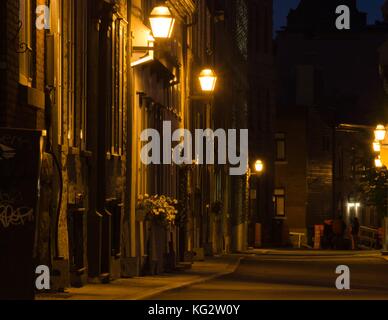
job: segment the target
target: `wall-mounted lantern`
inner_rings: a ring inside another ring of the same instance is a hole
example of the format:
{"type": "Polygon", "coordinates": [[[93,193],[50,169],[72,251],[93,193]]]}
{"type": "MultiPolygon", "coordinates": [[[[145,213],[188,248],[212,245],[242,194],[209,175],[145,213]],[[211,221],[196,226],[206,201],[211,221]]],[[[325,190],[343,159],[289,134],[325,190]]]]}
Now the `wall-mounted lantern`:
{"type": "Polygon", "coordinates": [[[217,80],[217,76],[216,75],[212,69],[203,69],[200,74],[199,77],[199,78],[201,89],[204,92],[213,92],[215,89],[216,84],[217,80]]]}
{"type": "Polygon", "coordinates": [[[175,18],[172,16],[171,12],[168,7],[164,6],[157,6],[152,10],[149,18],[153,36],[156,39],[167,39],[171,37],[173,30],[175,22],[175,18]]]}
{"type": "Polygon", "coordinates": [[[262,160],[257,160],[255,163],[255,172],[258,173],[262,173],[264,169],[264,164],[262,160]]]}

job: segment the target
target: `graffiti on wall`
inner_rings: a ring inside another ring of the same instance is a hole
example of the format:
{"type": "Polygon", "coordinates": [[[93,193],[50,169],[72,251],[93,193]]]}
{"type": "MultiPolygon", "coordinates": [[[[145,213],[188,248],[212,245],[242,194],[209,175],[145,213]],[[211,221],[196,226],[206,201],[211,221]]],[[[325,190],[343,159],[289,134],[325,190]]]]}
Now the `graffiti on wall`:
{"type": "Polygon", "coordinates": [[[15,204],[17,195],[13,195],[2,193],[0,193],[0,227],[7,228],[14,226],[24,225],[28,222],[32,222],[34,219],[34,209],[27,207],[18,207],[13,204],[15,204]]]}
{"type": "Polygon", "coordinates": [[[3,144],[0,144],[0,161],[3,160],[9,160],[15,157],[16,154],[15,149],[9,147],[3,144]]]}

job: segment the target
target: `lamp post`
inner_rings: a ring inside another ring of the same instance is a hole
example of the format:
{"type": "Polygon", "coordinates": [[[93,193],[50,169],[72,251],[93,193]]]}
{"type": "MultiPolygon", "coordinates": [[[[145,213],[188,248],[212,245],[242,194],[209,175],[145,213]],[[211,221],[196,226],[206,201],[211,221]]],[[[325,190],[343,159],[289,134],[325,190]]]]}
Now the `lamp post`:
{"type": "Polygon", "coordinates": [[[250,226],[251,234],[251,238],[250,242],[256,247],[261,247],[261,228],[258,222],[259,208],[259,185],[260,179],[259,181],[260,176],[264,173],[265,168],[264,163],[261,159],[257,159],[253,165],[253,171],[249,166],[248,170],[249,196],[249,208],[250,220],[251,228],[250,226]],[[255,209],[255,213],[252,213],[252,200],[255,200],[256,204],[255,209]],[[252,177],[254,176],[258,179],[255,179],[255,184],[253,184],[252,177]],[[252,185],[256,186],[253,190],[252,185]]]}
{"type": "Polygon", "coordinates": [[[377,168],[388,167],[388,141],[386,141],[388,137],[386,133],[387,131],[386,127],[384,125],[378,124],[374,130],[374,138],[375,138],[372,144],[373,148],[374,153],[375,152],[376,156],[374,161],[376,169],[377,168]]]}
{"type": "MultiPolygon", "coordinates": [[[[376,153],[376,157],[374,161],[376,169],[380,169],[384,167],[388,167],[388,151],[387,130],[384,125],[378,124],[375,129],[374,132],[375,141],[373,143],[373,149],[376,153]]],[[[383,255],[388,255],[388,216],[386,211],[383,221],[384,238],[383,239],[383,255]]]]}

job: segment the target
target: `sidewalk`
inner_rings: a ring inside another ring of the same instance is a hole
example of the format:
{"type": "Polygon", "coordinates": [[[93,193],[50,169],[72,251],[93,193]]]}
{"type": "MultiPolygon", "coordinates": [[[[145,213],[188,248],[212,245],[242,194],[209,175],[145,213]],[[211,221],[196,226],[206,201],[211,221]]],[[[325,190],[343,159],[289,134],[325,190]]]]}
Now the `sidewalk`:
{"type": "Polygon", "coordinates": [[[319,250],[293,249],[250,249],[243,253],[248,254],[258,255],[287,256],[301,256],[324,257],[345,257],[349,256],[356,257],[367,257],[380,258],[388,261],[388,255],[382,255],[381,250],[319,250]]]}
{"type": "Polygon", "coordinates": [[[81,288],[69,288],[66,293],[50,294],[51,293],[37,295],[35,300],[140,300],[149,299],[164,292],[175,289],[180,288],[207,281],[234,272],[238,266],[240,261],[240,257],[236,255],[223,256],[210,258],[203,262],[194,262],[192,269],[174,273],[155,276],[138,277],[127,279],[120,279],[113,281],[108,284],[89,284],[81,288]]]}

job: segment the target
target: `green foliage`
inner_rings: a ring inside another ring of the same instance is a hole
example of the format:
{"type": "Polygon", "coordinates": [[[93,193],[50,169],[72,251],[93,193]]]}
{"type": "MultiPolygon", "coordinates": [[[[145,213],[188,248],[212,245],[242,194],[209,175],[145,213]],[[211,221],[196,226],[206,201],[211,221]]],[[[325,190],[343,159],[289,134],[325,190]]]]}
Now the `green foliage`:
{"type": "Polygon", "coordinates": [[[177,200],[167,196],[163,195],[156,195],[150,196],[147,194],[141,195],[138,198],[137,207],[136,205],[137,210],[144,210],[146,214],[148,219],[152,219],[160,222],[166,225],[174,224],[178,212],[176,208],[178,204],[177,200]]]}
{"type": "Polygon", "coordinates": [[[363,197],[366,204],[375,207],[380,217],[387,216],[388,204],[388,171],[385,167],[381,169],[371,168],[367,168],[364,173],[360,180],[360,186],[363,197]]]}

